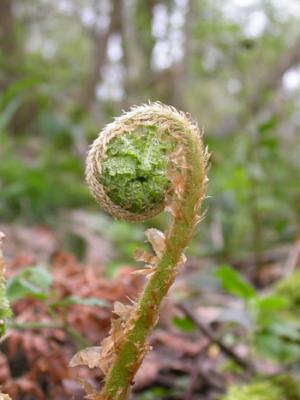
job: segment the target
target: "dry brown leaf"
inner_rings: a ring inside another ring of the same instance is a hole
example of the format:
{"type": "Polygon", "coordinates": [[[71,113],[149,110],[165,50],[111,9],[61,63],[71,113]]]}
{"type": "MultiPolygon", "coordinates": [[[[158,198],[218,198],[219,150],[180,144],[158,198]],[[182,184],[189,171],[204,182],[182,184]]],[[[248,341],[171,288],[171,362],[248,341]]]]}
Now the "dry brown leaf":
{"type": "MultiPolygon", "coordinates": [[[[74,349],[74,341],[63,328],[43,329],[42,336],[40,331],[32,330],[24,331],[12,330],[7,340],[6,353],[2,370],[3,374],[0,378],[0,382],[3,386],[3,391],[16,400],[21,400],[32,395],[36,400],[55,399],[67,399],[71,397],[82,398],[63,385],[63,379],[76,380],[78,376],[91,377],[97,381],[103,378],[103,374],[110,368],[123,330],[120,326],[122,322],[118,317],[111,331],[111,336],[105,338],[101,345],[101,356],[98,361],[98,366],[95,358],[96,354],[92,352],[92,357],[89,361],[91,368],[94,364],[97,368],[90,371],[86,368],[67,368],[74,349]],[[10,371],[4,368],[7,359],[11,360],[13,374],[17,365],[20,378],[11,377],[10,371]]],[[[88,267],[83,268],[72,255],[59,252],[53,259],[52,269],[54,277],[53,289],[57,292],[59,299],[74,295],[82,297],[96,297],[109,301],[124,300],[128,298],[135,298],[142,285],[142,279],[131,274],[133,268],[127,267],[121,268],[115,281],[110,281],[105,278],[101,269],[88,267]]],[[[111,310],[107,307],[92,307],[79,304],[71,305],[67,317],[67,325],[96,346],[99,342],[99,338],[104,336],[109,330],[110,326],[111,310]]],[[[47,307],[38,299],[29,298],[18,301],[13,304],[17,323],[40,322],[50,325],[53,321],[48,312],[47,307]]],[[[9,272],[11,276],[24,267],[33,265],[32,258],[24,258],[10,263],[9,272]]],[[[116,308],[117,314],[121,314],[125,320],[129,315],[131,306],[123,306],[119,304],[116,308]]],[[[57,324],[64,324],[65,310],[57,307],[57,324]]],[[[90,393],[90,399],[99,400],[90,393]]]]}
{"type": "Polygon", "coordinates": [[[10,379],[11,378],[11,374],[8,360],[7,359],[4,355],[5,354],[0,353],[0,385],[4,383],[10,379]]]}
{"type": "Polygon", "coordinates": [[[154,255],[150,253],[140,249],[139,249],[135,252],[134,257],[136,261],[139,261],[144,262],[148,264],[154,265],[156,264],[158,259],[157,256],[154,255]]]}
{"type": "Polygon", "coordinates": [[[178,206],[177,202],[171,199],[166,205],[164,210],[167,212],[169,212],[175,219],[177,216],[178,210],[178,206]]]}
{"type": "Polygon", "coordinates": [[[157,268],[154,268],[150,265],[146,265],[145,268],[139,269],[133,272],[133,274],[137,275],[146,276],[148,278],[149,278],[155,273],[156,269],[157,268]]]}
{"type": "Polygon", "coordinates": [[[84,349],[75,354],[72,358],[69,364],[70,367],[74,367],[82,365],[86,365],[90,368],[100,367],[100,365],[99,361],[102,356],[102,347],[98,346],[93,346],[84,349]]]}
{"type": "Polygon", "coordinates": [[[154,251],[157,256],[160,257],[162,256],[165,250],[166,244],[165,237],[164,233],[154,228],[150,228],[145,232],[148,242],[151,244],[154,251]]]}
{"type": "Polygon", "coordinates": [[[105,376],[108,372],[111,366],[113,361],[114,361],[114,354],[111,354],[111,356],[103,357],[99,360],[99,367],[105,376]]]}
{"type": "Polygon", "coordinates": [[[177,265],[177,266],[181,266],[185,264],[187,260],[187,258],[185,254],[183,253],[182,253],[179,259],[179,261],[177,265]]]}
{"type": "Polygon", "coordinates": [[[110,335],[103,339],[103,340],[101,344],[102,352],[102,357],[107,357],[112,353],[113,349],[113,342],[111,337],[110,335]]]}
{"type": "Polygon", "coordinates": [[[120,318],[116,319],[113,319],[111,323],[112,323],[111,335],[114,347],[115,354],[116,353],[118,353],[119,346],[122,342],[124,338],[125,332],[124,322],[122,322],[120,318]]]}
{"type": "Polygon", "coordinates": [[[142,365],[138,371],[135,378],[135,389],[140,389],[145,387],[152,383],[156,378],[159,373],[161,365],[160,366],[160,361],[156,353],[149,353],[145,358],[142,365]]]}
{"type": "Polygon", "coordinates": [[[86,398],[92,400],[101,400],[101,398],[99,394],[97,394],[97,392],[92,385],[87,382],[83,379],[78,379],[78,380],[80,384],[83,388],[87,394],[86,398]]]}
{"type": "Polygon", "coordinates": [[[11,397],[10,396],[6,394],[0,393],[0,400],[11,400],[11,397]]]}
{"type": "Polygon", "coordinates": [[[92,369],[93,368],[100,368],[103,373],[106,374],[110,367],[114,357],[112,341],[110,337],[103,340],[103,346],[93,346],[82,350],[74,355],[69,364],[70,367],[82,366],[83,365],[87,366],[92,369]]]}
{"type": "Polygon", "coordinates": [[[11,394],[13,398],[24,398],[25,393],[28,397],[33,398],[37,400],[44,400],[44,396],[42,391],[38,384],[38,382],[32,380],[26,377],[22,378],[18,378],[15,383],[15,387],[16,395],[11,394]]]}
{"type": "Polygon", "coordinates": [[[117,343],[113,340],[117,341],[118,339],[118,333],[116,332],[117,333],[112,332],[114,328],[112,324],[111,332],[110,330],[110,335],[108,336],[102,341],[101,346],[102,352],[101,350],[101,355],[99,358],[99,367],[103,373],[105,376],[110,368],[115,356],[115,349],[117,345],[117,343]]]}
{"type": "Polygon", "coordinates": [[[184,354],[194,357],[206,349],[210,342],[206,338],[194,341],[188,340],[186,338],[166,332],[166,331],[159,330],[154,333],[152,339],[152,343],[158,342],[162,343],[166,346],[184,354]]]}
{"type": "Polygon", "coordinates": [[[114,306],[113,313],[117,315],[121,318],[122,321],[127,321],[129,318],[133,309],[133,306],[131,305],[126,305],[118,301],[114,303],[114,306]]]}

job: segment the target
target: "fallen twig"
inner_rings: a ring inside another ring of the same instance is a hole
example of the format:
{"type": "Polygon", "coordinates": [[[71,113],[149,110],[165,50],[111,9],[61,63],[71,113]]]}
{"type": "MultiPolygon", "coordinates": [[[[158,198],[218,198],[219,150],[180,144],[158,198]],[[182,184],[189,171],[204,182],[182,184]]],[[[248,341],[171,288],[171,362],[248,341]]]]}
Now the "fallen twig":
{"type": "Polygon", "coordinates": [[[210,329],[210,328],[194,316],[192,312],[183,304],[177,304],[177,308],[178,308],[187,316],[191,319],[203,334],[219,347],[222,352],[232,359],[239,365],[250,373],[255,375],[256,371],[254,366],[251,362],[246,360],[239,355],[232,349],[223,343],[210,329]]]}

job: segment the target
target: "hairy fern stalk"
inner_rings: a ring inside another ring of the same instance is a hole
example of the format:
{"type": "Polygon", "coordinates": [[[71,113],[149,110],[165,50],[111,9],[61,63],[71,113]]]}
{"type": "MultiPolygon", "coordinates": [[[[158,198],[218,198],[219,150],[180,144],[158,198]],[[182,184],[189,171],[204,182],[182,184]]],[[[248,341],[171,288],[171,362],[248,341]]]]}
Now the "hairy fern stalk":
{"type": "Polygon", "coordinates": [[[115,303],[110,335],[102,342],[101,347],[93,347],[85,349],[75,355],[71,362],[71,366],[86,364],[90,367],[100,367],[105,377],[100,393],[83,381],[88,398],[94,400],[124,400],[128,398],[131,384],[138,369],[145,355],[149,350],[148,337],[158,320],[160,304],[174,281],[178,270],[185,262],[184,251],[191,239],[196,225],[200,221],[199,208],[205,193],[207,179],[206,174],[207,152],[203,146],[201,133],[196,123],[192,121],[188,115],[160,103],[152,103],[131,109],[106,126],[92,145],[87,158],[86,179],[93,195],[103,208],[115,217],[133,221],[144,221],[164,211],[171,213],[171,224],[165,233],[152,228],[146,231],[146,236],[153,249],[152,253],[137,251],[136,259],[146,264],[139,272],[147,277],[147,282],[143,292],[138,300],[128,305],[115,303]]]}

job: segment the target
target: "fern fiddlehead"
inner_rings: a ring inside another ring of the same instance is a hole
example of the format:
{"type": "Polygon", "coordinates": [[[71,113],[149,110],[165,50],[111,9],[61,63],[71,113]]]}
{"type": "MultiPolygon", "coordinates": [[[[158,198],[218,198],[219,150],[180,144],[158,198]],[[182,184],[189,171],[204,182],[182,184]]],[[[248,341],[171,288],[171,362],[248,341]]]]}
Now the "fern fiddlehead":
{"type": "Polygon", "coordinates": [[[115,217],[133,221],[141,221],[149,219],[164,210],[171,214],[173,220],[165,234],[153,228],[146,231],[146,236],[153,249],[153,254],[142,251],[137,252],[136,259],[147,264],[139,272],[147,276],[148,281],[139,299],[131,305],[115,304],[110,335],[103,341],[101,347],[88,348],[76,354],[71,361],[71,366],[87,363],[90,367],[99,366],[105,374],[105,382],[99,393],[85,384],[89,399],[98,400],[126,400],[134,377],[149,347],[147,339],[158,319],[159,307],[162,300],[175,279],[178,268],[185,260],[184,251],[192,237],[194,229],[200,218],[198,214],[200,204],[204,196],[207,179],[206,174],[207,153],[204,148],[198,126],[185,114],[159,103],[151,103],[134,108],[106,126],[92,145],[87,158],[86,179],[93,195],[103,208],[115,217]]]}

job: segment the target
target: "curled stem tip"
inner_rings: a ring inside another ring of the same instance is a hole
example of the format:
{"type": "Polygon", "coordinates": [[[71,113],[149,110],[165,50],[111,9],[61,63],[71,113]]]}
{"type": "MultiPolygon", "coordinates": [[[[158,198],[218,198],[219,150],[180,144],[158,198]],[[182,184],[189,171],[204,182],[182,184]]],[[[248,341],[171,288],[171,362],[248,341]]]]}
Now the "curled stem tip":
{"type": "Polygon", "coordinates": [[[94,197],[106,211],[115,217],[133,221],[147,220],[165,210],[171,214],[172,218],[171,224],[165,233],[152,229],[146,230],[146,236],[153,249],[152,254],[140,250],[135,258],[146,263],[145,267],[137,272],[146,276],[148,280],[143,292],[137,301],[129,305],[115,303],[114,314],[110,334],[103,342],[101,347],[88,348],[76,354],[71,361],[72,366],[84,364],[101,368],[105,376],[104,384],[100,392],[86,387],[89,399],[100,400],[126,400],[136,372],[149,348],[147,338],[158,320],[159,306],[175,278],[178,268],[185,260],[184,251],[192,237],[195,226],[200,220],[198,213],[201,202],[204,196],[207,181],[206,168],[208,155],[202,144],[202,135],[196,123],[187,115],[161,103],[149,103],[132,109],[116,119],[105,127],[91,146],[87,159],[86,170],[86,180],[94,197]]]}

